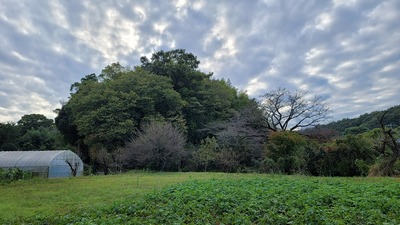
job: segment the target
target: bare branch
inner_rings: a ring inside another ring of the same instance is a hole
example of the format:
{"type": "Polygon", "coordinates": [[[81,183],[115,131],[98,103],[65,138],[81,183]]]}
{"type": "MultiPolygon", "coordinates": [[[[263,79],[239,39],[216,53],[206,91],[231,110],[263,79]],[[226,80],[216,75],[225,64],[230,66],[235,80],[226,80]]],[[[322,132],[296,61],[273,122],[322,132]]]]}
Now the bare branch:
{"type": "Polygon", "coordinates": [[[390,128],[386,128],[385,124],[384,123],[384,118],[388,112],[389,111],[385,111],[381,116],[377,118],[384,136],[381,143],[381,147],[380,152],[384,155],[385,159],[382,164],[380,169],[383,176],[384,175],[393,175],[394,171],[393,171],[395,164],[400,157],[400,145],[398,141],[395,136],[394,130],[390,128]],[[387,148],[391,149],[389,150],[391,151],[387,151],[387,148]]]}
{"type": "Polygon", "coordinates": [[[264,114],[266,118],[268,129],[275,131],[280,130],[294,130],[298,128],[302,128],[316,125],[326,119],[330,111],[328,106],[321,96],[316,95],[311,99],[307,98],[307,91],[297,91],[293,93],[283,88],[279,87],[278,89],[269,92],[262,96],[263,99],[260,102],[261,107],[264,111],[264,114]]]}

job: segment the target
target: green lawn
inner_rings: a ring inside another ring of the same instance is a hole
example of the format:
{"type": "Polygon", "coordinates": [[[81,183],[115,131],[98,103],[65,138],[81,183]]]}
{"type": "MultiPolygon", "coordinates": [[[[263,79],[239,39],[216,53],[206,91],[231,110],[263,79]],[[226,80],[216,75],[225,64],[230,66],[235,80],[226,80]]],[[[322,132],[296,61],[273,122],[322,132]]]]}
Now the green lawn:
{"type": "Polygon", "coordinates": [[[19,181],[0,186],[0,218],[7,220],[23,218],[40,215],[47,216],[52,216],[65,214],[70,212],[83,211],[106,206],[112,203],[129,200],[133,200],[153,190],[192,179],[208,179],[212,178],[227,177],[222,173],[146,173],[132,172],[126,174],[103,176],[91,176],[62,179],[38,179],[19,181]]]}
{"type": "Polygon", "coordinates": [[[0,186],[0,223],[20,223],[27,220],[40,225],[40,218],[54,222],[51,218],[60,217],[65,223],[90,224],[104,223],[109,224],[121,224],[141,222],[151,224],[167,223],[178,221],[185,223],[200,221],[213,224],[223,222],[230,224],[262,224],[267,221],[287,223],[296,217],[298,221],[307,222],[314,218],[300,217],[308,214],[312,216],[317,215],[314,221],[340,221],[332,224],[342,224],[346,221],[360,220],[382,222],[392,221],[399,222],[395,217],[400,217],[400,180],[396,178],[338,178],[250,174],[198,173],[153,173],[131,172],[126,174],[103,176],[93,176],[63,179],[36,179],[16,182],[0,186]]]}

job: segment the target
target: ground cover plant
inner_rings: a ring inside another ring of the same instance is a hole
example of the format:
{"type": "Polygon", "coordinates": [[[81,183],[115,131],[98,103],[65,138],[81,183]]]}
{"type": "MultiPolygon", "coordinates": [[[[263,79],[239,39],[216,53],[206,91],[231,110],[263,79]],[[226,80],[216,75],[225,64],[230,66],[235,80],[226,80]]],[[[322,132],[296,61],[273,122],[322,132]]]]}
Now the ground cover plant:
{"type": "Polygon", "coordinates": [[[227,175],[217,174],[214,179],[189,179],[185,182],[155,190],[134,199],[128,197],[126,200],[113,203],[106,207],[52,217],[31,218],[27,221],[32,224],[190,224],[400,224],[400,181],[395,178],[330,178],[295,176],[279,176],[248,174],[235,174],[227,175]]]}
{"type": "Polygon", "coordinates": [[[192,179],[207,179],[227,176],[222,173],[162,173],[140,172],[127,172],[129,173],[106,176],[91,176],[57,179],[53,179],[35,178],[27,180],[20,180],[0,185],[0,223],[20,224],[28,218],[52,218],[69,213],[74,214],[84,211],[100,210],[118,202],[133,202],[150,192],[170,185],[186,181],[192,179]]]}
{"type": "Polygon", "coordinates": [[[32,172],[28,171],[25,171],[18,168],[14,168],[4,169],[0,168],[0,184],[4,185],[4,184],[19,180],[27,179],[31,179],[32,177],[32,172]]]}

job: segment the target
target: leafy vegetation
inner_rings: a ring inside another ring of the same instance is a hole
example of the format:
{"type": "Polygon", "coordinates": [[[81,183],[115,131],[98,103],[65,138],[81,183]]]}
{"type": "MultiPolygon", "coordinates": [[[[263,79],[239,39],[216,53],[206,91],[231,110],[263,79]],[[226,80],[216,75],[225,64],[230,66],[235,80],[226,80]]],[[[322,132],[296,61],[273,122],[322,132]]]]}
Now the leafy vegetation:
{"type": "Polygon", "coordinates": [[[29,114],[23,116],[17,123],[11,122],[4,123],[0,123],[0,151],[34,150],[66,149],[67,145],[63,138],[61,134],[55,125],[52,119],[49,119],[44,116],[40,114],[29,114]]]}
{"type": "Polygon", "coordinates": [[[0,167],[0,184],[4,184],[19,180],[28,179],[32,178],[32,172],[28,171],[25,171],[18,168],[1,169],[0,167]]]}
{"type": "Polygon", "coordinates": [[[229,81],[213,78],[213,73],[205,73],[199,70],[200,62],[196,56],[180,48],[169,51],[158,51],[149,58],[145,57],[140,58],[141,65],[132,68],[116,63],[106,66],[100,74],[88,74],[70,86],[71,96],[60,108],[55,110],[57,116],[54,121],[39,114],[24,115],[18,122],[0,123],[0,151],[59,149],[71,149],[79,155],[91,172],[106,174],[134,169],[140,169],[162,171],[212,171],[235,172],[258,172],[323,176],[400,176],[400,106],[395,106],[384,112],[375,112],[362,115],[356,119],[347,119],[310,129],[303,129],[317,124],[326,119],[330,111],[326,101],[317,95],[313,98],[305,91],[293,91],[282,88],[267,91],[258,102],[231,85],[229,81]]]}
{"type": "MultiPolygon", "coordinates": [[[[57,127],[71,145],[75,146],[83,159],[88,165],[101,164],[106,174],[110,166],[103,166],[107,160],[103,160],[105,155],[109,154],[109,159],[114,160],[118,158],[117,154],[139,129],[139,132],[150,123],[157,122],[166,122],[171,124],[183,133],[189,144],[196,145],[211,134],[205,129],[208,124],[227,120],[251,103],[256,103],[244,93],[240,93],[225,80],[212,79],[212,74],[205,74],[198,69],[199,62],[195,56],[180,49],[166,52],[162,51],[154,53],[151,59],[141,58],[142,65],[133,68],[125,67],[118,63],[114,63],[106,67],[99,75],[90,74],[71,85],[71,96],[58,111],[58,115],[55,120],[57,127]]],[[[155,167],[164,170],[177,167],[155,167]]],[[[144,164],[143,168],[156,168],[144,164]]]]}
{"type": "Polygon", "coordinates": [[[54,218],[58,215],[74,214],[78,214],[82,212],[100,210],[107,208],[111,205],[123,202],[135,202],[146,194],[164,187],[192,179],[202,180],[201,179],[221,178],[235,176],[219,173],[163,173],[141,172],[128,172],[128,173],[106,176],[88,176],[63,179],[52,179],[36,178],[25,180],[20,180],[2,185],[0,185],[0,224],[4,224],[7,221],[12,224],[21,224],[29,218],[54,218]]]}
{"type": "MultiPolygon", "coordinates": [[[[379,123],[378,118],[383,112],[383,111],[373,111],[375,112],[367,113],[363,114],[356,118],[351,119],[347,118],[334,122],[329,123],[325,125],[321,125],[321,128],[330,129],[335,130],[341,134],[360,134],[372,129],[377,128],[381,128],[379,123]]],[[[395,128],[400,127],[400,105],[394,106],[384,111],[387,111],[387,115],[385,117],[385,124],[391,128],[395,128]]]]}
{"type": "Polygon", "coordinates": [[[398,224],[400,216],[400,183],[398,179],[378,178],[318,178],[295,176],[236,175],[231,175],[222,179],[200,180],[192,180],[155,191],[134,199],[130,198],[122,202],[114,203],[107,207],[53,217],[30,218],[28,223],[37,224],[49,223],[54,224],[210,224],[398,224]]]}

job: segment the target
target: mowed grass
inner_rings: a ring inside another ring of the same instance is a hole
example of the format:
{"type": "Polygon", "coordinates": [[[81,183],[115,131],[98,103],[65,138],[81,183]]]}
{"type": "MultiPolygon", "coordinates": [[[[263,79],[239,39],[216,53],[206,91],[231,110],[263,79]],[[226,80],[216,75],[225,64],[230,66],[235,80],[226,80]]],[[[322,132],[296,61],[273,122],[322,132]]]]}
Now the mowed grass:
{"type": "Polygon", "coordinates": [[[365,224],[400,224],[400,180],[396,178],[341,178],[248,174],[203,173],[137,173],[116,175],[83,177],[66,179],[38,179],[31,181],[20,181],[0,187],[0,216],[4,223],[16,224],[26,221],[33,224],[227,224],[365,224]]]}
{"type": "Polygon", "coordinates": [[[102,176],[91,176],[71,178],[55,179],[47,179],[39,178],[31,180],[23,180],[4,185],[0,185],[0,220],[11,221],[20,221],[26,218],[36,216],[45,217],[49,217],[84,211],[106,207],[110,204],[125,201],[132,201],[154,190],[162,188],[166,186],[182,182],[192,179],[206,179],[227,177],[222,173],[154,173],[130,172],[125,174],[102,176]]]}

